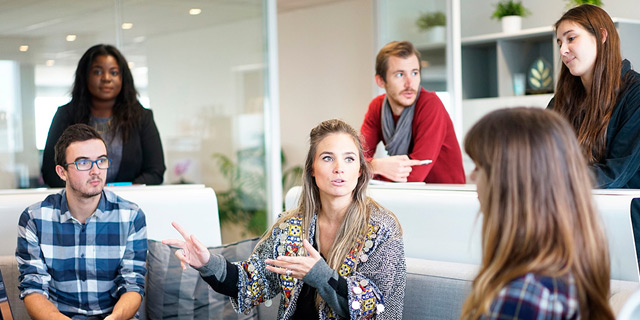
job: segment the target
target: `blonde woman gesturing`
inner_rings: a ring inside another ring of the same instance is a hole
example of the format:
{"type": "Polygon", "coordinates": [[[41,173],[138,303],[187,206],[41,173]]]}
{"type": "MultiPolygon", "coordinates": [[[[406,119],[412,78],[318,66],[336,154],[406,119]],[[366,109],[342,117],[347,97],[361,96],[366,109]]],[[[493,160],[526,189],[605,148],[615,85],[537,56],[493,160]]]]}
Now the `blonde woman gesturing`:
{"type": "Polygon", "coordinates": [[[340,120],[329,120],[321,123],[311,131],[309,152],[306,159],[299,207],[284,213],[263,237],[247,260],[232,264],[219,255],[212,254],[193,236],[174,223],[184,240],[166,240],[162,243],[181,247],[175,254],[182,262],[197,269],[214,290],[230,296],[237,312],[246,311],[261,303],[267,303],[279,293],[283,294],[278,319],[402,319],[406,272],[401,227],[395,216],[365,195],[370,173],[357,133],[352,127],[340,120]]]}

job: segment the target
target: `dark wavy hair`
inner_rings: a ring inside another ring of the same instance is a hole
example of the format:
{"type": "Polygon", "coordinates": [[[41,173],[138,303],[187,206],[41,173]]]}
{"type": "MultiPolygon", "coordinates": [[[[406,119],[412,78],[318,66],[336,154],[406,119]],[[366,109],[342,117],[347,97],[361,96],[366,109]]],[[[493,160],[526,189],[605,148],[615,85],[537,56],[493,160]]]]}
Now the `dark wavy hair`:
{"type": "Polygon", "coordinates": [[[88,49],[81,58],[76,69],[74,85],[72,89],[72,99],[70,103],[74,116],[74,123],[88,123],[89,121],[92,96],[88,88],[88,79],[92,64],[98,56],[111,56],[115,58],[118,64],[122,81],[121,90],[116,100],[113,110],[113,119],[111,125],[114,129],[122,134],[123,141],[127,141],[129,134],[139,121],[142,115],[142,106],[138,100],[133,78],[127,62],[124,56],[114,46],[103,44],[98,44],[88,49]]]}

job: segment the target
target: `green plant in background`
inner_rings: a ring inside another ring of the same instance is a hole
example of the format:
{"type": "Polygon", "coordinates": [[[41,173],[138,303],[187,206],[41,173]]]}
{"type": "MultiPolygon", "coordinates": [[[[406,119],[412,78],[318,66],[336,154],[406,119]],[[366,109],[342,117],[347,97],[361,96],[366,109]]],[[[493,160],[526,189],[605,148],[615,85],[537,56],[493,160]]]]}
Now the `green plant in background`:
{"type": "Polygon", "coordinates": [[[500,19],[506,16],[518,16],[525,17],[531,14],[529,10],[524,7],[520,1],[505,0],[496,4],[496,8],[491,18],[500,19]]]}
{"type": "Polygon", "coordinates": [[[577,6],[584,4],[588,4],[595,5],[601,7],[603,4],[603,2],[599,0],[566,0],[567,4],[567,8],[569,8],[577,6]]]}
{"type": "Polygon", "coordinates": [[[427,31],[432,28],[438,26],[446,26],[446,17],[443,12],[437,11],[438,12],[421,13],[416,22],[417,27],[422,31],[427,31]]]}
{"type": "MultiPolygon", "coordinates": [[[[221,173],[228,183],[229,187],[227,191],[217,192],[219,216],[221,223],[229,222],[244,225],[245,229],[254,235],[261,235],[267,229],[267,212],[265,162],[265,152],[264,147],[258,147],[243,150],[238,152],[238,163],[234,163],[229,157],[221,153],[215,153],[213,157],[221,173]]],[[[302,168],[298,165],[284,171],[282,175],[283,190],[286,191],[293,186],[301,183],[302,168]]],[[[281,151],[281,156],[283,167],[286,159],[281,151]]]]}
{"type": "MultiPolygon", "coordinates": [[[[287,169],[282,172],[282,178],[283,194],[286,195],[286,192],[293,187],[296,186],[302,185],[302,181],[303,169],[301,166],[296,165],[287,169]]],[[[282,167],[284,167],[286,163],[286,158],[283,151],[281,153],[281,157],[282,167]]],[[[284,211],[284,206],[283,209],[284,211]]]]}
{"type": "Polygon", "coordinates": [[[265,186],[266,182],[264,160],[264,148],[253,148],[238,152],[238,158],[241,163],[237,164],[224,154],[219,153],[213,154],[213,159],[218,165],[220,172],[227,181],[229,187],[227,191],[217,192],[219,216],[221,223],[231,222],[241,224],[245,226],[246,230],[255,235],[259,235],[266,230],[266,195],[265,186]]]}

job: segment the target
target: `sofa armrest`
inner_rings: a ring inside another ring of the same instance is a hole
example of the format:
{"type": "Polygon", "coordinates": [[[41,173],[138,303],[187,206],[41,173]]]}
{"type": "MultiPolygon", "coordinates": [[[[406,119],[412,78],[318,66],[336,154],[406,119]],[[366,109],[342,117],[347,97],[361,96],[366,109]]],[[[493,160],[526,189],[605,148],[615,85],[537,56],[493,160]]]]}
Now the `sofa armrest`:
{"type": "Polygon", "coordinates": [[[612,308],[615,315],[617,316],[620,312],[622,308],[627,301],[634,292],[640,290],[640,283],[627,281],[615,280],[611,280],[610,285],[610,292],[609,303],[612,308]]]}
{"type": "Polygon", "coordinates": [[[18,287],[19,281],[18,283],[19,272],[15,256],[11,255],[0,256],[0,269],[2,273],[2,276],[14,319],[29,319],[29,317],[23,302],[19,297],[20,293],[18,287]]]}

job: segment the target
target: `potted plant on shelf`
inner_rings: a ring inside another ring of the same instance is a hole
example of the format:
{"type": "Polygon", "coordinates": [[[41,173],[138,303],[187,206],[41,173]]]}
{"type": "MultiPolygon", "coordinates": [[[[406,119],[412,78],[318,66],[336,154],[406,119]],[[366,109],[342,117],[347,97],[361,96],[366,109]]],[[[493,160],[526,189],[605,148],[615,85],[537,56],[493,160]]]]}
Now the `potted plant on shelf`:
{"type": "Polygon", "coordinates": [[[567,8],[569,8],[577,6],[584,4],[588,4],[595,5],[600,7],[603,5],[602,1],[598,0],[566,0],[567,4],[567,8]]]}
{"type": "Polygon", "coordinates": [[[521,28],[521,18],[530,15],[530,11],[524,7],[520,1],[504,0],[496,4],[496,8],[491,18],[500,19],[502,23],[502,29],[504,33],[511,33],[519,31],[521,28]]]}
{"type": "Polygon", "coordinates": [[[416,21],[416,25],[420,31],[428,33],[428,37],[430,42],[444,42],[445,36],[446,17],[444,13],[439,11],[433,12],[421,13],[416,21]]]}

